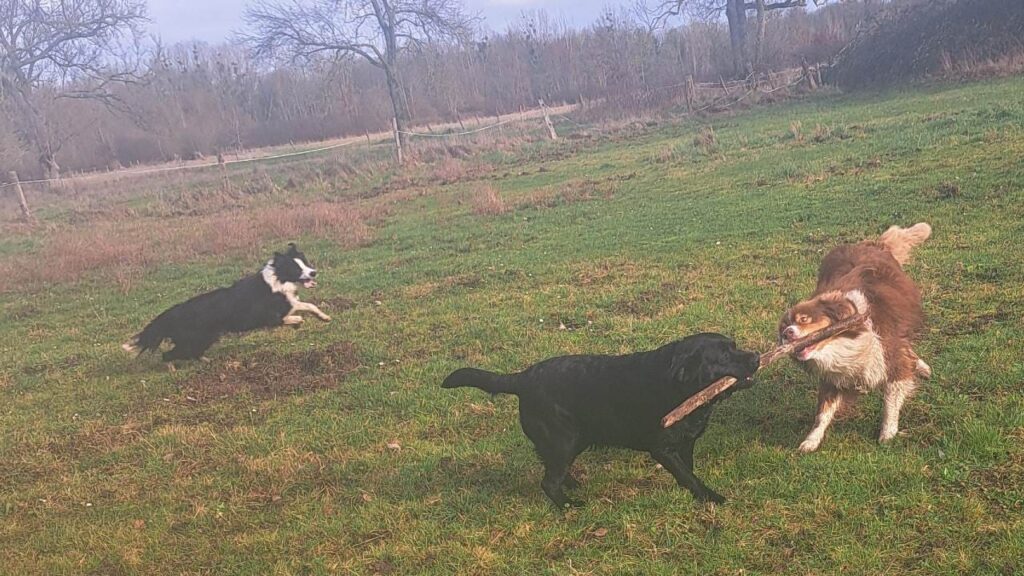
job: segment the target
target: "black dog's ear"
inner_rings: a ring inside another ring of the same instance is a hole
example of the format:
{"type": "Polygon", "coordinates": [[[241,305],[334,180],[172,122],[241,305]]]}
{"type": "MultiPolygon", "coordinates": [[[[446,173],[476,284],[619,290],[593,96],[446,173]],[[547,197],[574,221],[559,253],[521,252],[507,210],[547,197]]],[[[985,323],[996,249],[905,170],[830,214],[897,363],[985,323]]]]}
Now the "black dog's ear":
{"type": "Polygon", "coordinates": [[[686,366],[692,356],[692,352],[682,352],[676,354],[673,358],[670,367],[670,374],[673,381],[679,382],[683,382],[686,375],[687,370],[686,366]]]}
{"type": "Polygon", "coordinates": [[[288,244],[288,250],[287,255],[292,256],[298,255],[297,245],[293,242],[288,244]]]}

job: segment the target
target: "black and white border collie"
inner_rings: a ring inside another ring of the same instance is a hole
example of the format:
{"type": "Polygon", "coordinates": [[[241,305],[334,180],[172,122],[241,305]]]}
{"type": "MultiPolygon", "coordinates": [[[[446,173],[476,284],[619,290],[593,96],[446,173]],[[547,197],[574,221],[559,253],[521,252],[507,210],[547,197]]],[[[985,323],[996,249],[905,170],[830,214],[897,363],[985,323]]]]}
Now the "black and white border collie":
{"type": "Polygon", "coordinates": [[[261,328],[301,324],[303,319],[297,312],[310,312],[324,321],[331,321],[330,317],[313,304],[302,302],[297,297],[298,287],[313,288],[316,284],[317,272],[292,242],[285,254],[275,253],[259,273],[246,276],[229,287],[221,288],[196,296],[161,313],[138,334],[123,345],[123,349],[131,353],[158,350],[164,340],[170,340],[175,346],[161,355],[165,362],[199,359],[224,333],[241,333],[261,328]]]}

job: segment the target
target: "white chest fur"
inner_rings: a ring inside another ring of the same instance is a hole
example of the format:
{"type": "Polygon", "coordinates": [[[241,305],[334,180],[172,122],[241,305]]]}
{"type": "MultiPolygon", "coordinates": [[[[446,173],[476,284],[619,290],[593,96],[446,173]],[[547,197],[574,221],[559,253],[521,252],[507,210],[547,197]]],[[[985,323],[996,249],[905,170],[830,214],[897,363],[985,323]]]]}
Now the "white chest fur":
{"type": "Polygon", "coordinates": [[[281,282],[277,276],[271,263],[268,263],[263,269],[261,274],[264,280],[270,288],[273,293],[279,293],[285,296],[293,310],[300,302],[297,296],[298,287],[295,283],[287,282],[281,282]]]}
{"type": "Polygon", "coordinates": [[[809,368],[838,389],[865,392],[875,389],[886,380],[886,366],[883,345],[878,335],[871,329],[854,338],[839,338],[818,349],[814,350],[807,364],[809,368]]]}

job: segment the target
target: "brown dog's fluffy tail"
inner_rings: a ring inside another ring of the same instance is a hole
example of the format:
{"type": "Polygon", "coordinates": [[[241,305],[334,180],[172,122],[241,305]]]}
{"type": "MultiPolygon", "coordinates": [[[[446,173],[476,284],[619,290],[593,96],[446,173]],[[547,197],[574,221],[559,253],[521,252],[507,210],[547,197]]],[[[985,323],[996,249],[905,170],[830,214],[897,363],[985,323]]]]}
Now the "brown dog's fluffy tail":
{"type": "Polygon", "coordinates": [[[922,222],[907,228],[902,228],[898,226],[892,226],[881,236],[880,241],[891,253],[897,262],[902,266],[906,265],[910,260],[912,250],[930,237],[932,229],[928,223],[922,222]]]}

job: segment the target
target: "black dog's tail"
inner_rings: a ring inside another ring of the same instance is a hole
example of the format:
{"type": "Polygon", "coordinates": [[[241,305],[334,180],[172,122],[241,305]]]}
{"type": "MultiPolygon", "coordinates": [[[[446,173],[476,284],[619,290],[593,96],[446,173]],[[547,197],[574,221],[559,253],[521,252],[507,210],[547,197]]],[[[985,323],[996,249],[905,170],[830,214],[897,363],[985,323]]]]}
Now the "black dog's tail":
{"type": "Polygon", "coordinates": [[[492,394],[519,394],[518,379],[516,375],[505,375],[473,368],[462,368],[451,373],[442,384],[442,388],[474,387],[492,394]]]}
{"type": "Polygon", "coordinates": [[[162,342],[170,337],[169,330],[171,322],[166,312],[156,317],[138,334],[120,346],[127,352],[140,354],[144,352],[158,350],[162,342]]]}

